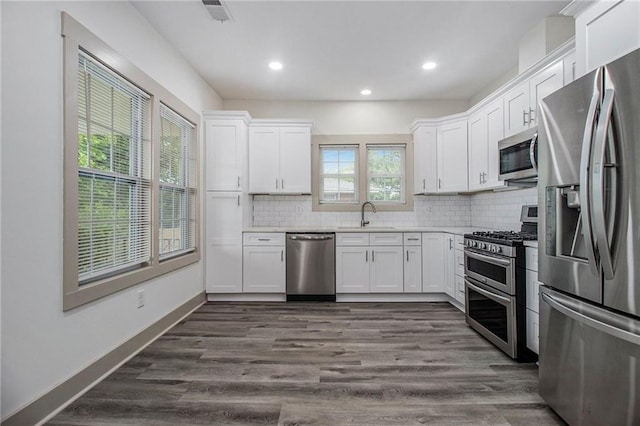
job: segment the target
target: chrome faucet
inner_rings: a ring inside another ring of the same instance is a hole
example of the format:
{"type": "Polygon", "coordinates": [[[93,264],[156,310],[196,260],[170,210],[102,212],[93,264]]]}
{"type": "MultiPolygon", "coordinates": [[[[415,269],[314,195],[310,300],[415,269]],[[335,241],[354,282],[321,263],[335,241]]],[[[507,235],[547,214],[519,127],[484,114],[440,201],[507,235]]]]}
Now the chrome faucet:
{"type": "Polygon", "coordinates": [[[361,211],[361,227],[365,227],[370,222],[365,220],[365,215],[364,217],[365,211],[365,207],[367,204],[371,206],[373,213],[376,213],[376,209],[375,205],[371,202],[367,201],[362,204],[361,211]]]}

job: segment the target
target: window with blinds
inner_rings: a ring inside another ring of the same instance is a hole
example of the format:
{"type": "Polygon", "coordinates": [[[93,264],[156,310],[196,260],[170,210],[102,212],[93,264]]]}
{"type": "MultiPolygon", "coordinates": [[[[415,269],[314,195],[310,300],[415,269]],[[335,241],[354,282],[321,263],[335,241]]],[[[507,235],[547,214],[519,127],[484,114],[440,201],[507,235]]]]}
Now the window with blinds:
{"type": "Polygon", "coordinates": [[[192,251],[195,246],[195,232],[196,162],[195,142],[196,142],[195,126],[180,115],[161,103],[160,108],[160,164],[159,168],[160,214],[159,218],[160,228],[159,236],[160,242],[160,255],[161,259],[192,251]]]}
{"type": "Polygon", "coordinates": [[[82,52],[78,56],[78,164],[78,217],[77,221],[78,253],[77,263],[79,285],[85,284],[100,278],[147,264],[151,258],[151,227],[150,118],[150,96],[82,52]]]}

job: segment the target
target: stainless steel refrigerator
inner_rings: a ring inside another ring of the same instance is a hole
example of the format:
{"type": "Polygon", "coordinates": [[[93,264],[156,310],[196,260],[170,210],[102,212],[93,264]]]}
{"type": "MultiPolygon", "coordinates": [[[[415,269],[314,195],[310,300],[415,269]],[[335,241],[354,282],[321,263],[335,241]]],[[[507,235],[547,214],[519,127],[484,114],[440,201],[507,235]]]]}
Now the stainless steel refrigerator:
{"type": "Polygon", "coordinates": [[[640,49],[584,76],[542,100],[538,106],[539,120],[539,205],[544,211],[539,217],[539,280],[542,284],[540,295],[540,394],[559,415],[571,425],[640,425],[640,49]]]}

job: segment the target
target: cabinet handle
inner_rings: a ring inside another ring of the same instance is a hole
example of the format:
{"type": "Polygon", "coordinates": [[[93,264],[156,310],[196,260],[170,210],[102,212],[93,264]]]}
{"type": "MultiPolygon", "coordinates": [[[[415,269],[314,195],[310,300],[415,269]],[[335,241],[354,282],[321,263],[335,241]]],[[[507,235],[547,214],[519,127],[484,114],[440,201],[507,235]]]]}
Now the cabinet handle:
{"type": "Polygon", "coordinates": [[[275,179],[275,182],[276,190],[278,190],[278,179],[275,179]]]}
{"type": "Polygon", "coordinates": [[[484,183],[482,181],[482,177],[483,173],[481,171],[479,174],[479,184],[480,184],[484,183]]]}
{"type": "Polygon", "coordinates": [[[368,250],[366,250],[365,253],[365,262],[368,262],[368,250]]]}
{"type": "Polygon", "coordinates": [[[406,253],[406,261],[409,262],[409,250],[407,250],[406,253]]]}
{"type": "Polygon", "coordinates": [[[530,124],[535,121],[535,117],[534,114],[535,110],[531,108],[529,108],[529,124],[530,124]]]}
{"type": "Polygon", "coordinates": [[[375,262],[375,254],[374,250],[371,251],[372,255],[372,262],[375,262]]]}
{"type": "Polygon", "coordinates": [[[270,241],[270,238],[258,238],[258,241],[270,241]]]}
{"type": "Polygon", "coordinates": [[[527,113],[524,109],[523,112],[523,126],[525,126],[529,123],[528,122],[526,115],[527,117],[527,113]]]}
{"type": "Polygon", "coordinates": [[[281,262],[285,261],[284,260],[284,250],[281,250],[281,262]]]}
{"type": "Polygon", "coordinates": [[[285,184],[284,179],[281,179],[281,189],[284,190],[285,186],[285,184]]]}
{"type": "Polygon", "coordinates": [[[240,195],[238,195],[237,198],[237,205],[240,206],[240,195]]]}
{"type": "Polygon", "coordinates": [[[237,188],[240,188],[241,184],[240,183],[240,176],[238,176],[237,179],[237,188]]]}
{"type": "Polygon", "coordinates": [[[426,189],[426,183],[424,178],[423,180],[423,191],[427,190],[426,189]]]}
{"type": "Polygon", "coordinates": [[[417,241],[420,239],[416,237],[408,237],[410,238],[406,238],[410,241],[417,241]]]}
{"type": "Polygon", "coordinates": [[[442,179],[438,179],[438,188],[441,189],[442,185],[442,179]]]}
{"type": "Polygon", "coordinates": [[[454,249],[453,248],[453,239],[451,238],[449,238],[450,246],[450,250],[454,249]]]}

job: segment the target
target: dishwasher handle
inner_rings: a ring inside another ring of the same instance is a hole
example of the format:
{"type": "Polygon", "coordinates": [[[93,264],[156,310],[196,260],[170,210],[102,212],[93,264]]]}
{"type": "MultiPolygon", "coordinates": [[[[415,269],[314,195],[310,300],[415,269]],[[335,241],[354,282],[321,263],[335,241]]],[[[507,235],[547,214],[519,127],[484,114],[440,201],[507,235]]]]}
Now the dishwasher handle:
{"type": "Polygon", "coordinates": [[[330,240],[334,238],[334,236],[332,235],[292,235],[288,237],[292,240],[311,241],[321,241],[330,240]]]}

